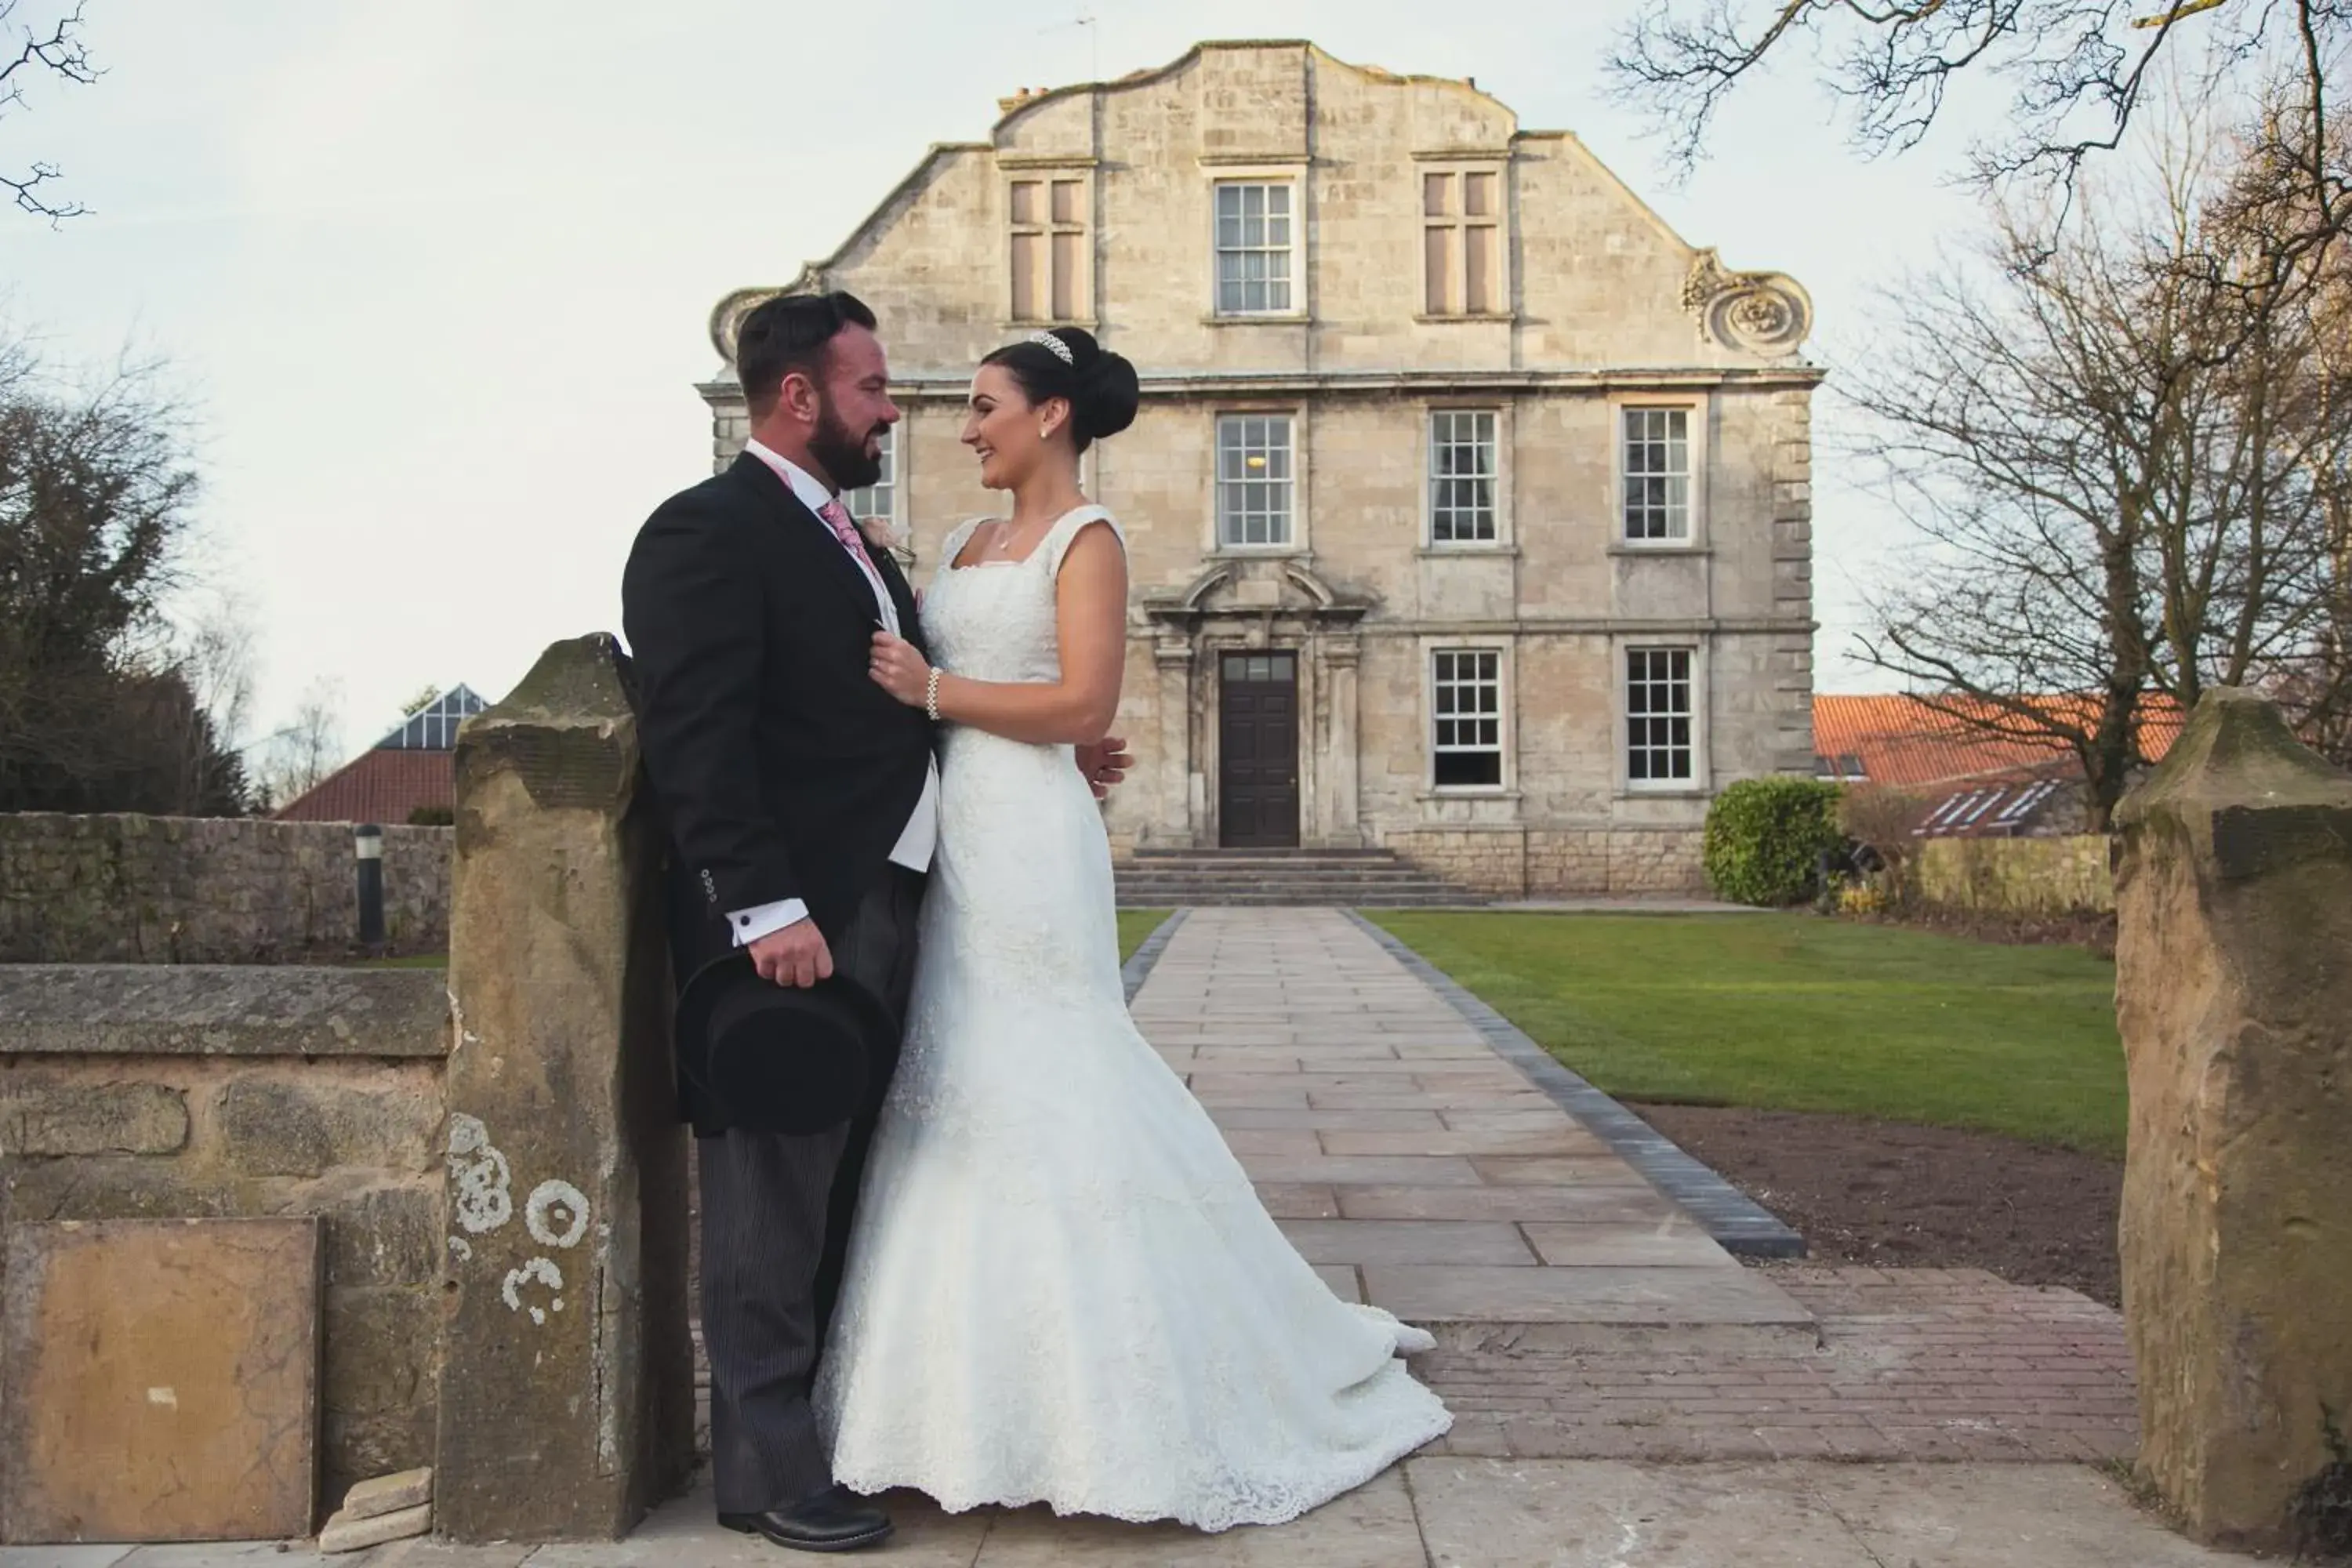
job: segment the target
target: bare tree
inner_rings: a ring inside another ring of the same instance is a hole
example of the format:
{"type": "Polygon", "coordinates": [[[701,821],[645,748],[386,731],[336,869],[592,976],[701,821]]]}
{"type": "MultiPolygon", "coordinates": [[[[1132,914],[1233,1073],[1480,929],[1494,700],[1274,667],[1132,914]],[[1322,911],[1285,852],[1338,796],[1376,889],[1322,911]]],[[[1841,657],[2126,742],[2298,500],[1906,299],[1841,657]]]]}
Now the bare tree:
{"type": "Polygon", "coordinates": [[[1902,301],[1903,323],[1884,350],[1850,372],[1843,390],[1871,416],[1859,454],[1879,469],[1918,538],[1898,577],[1875,597],[1862,656],[1917,687],[1958,726],[2074,752],[2088,782],[2092,825],[2101,826],[2141,760],[2140,731],[2151,698],[2190,706],[2208,686],[2304,682],[2305,720],[2324,722],[2346,704],[2342,671],[2313,683],[2312,650],[2324,645],[2339,599],[2330,512],[2342,492],[2332,479],[2352,431],[2346,402],[2316,395],[2335,347],[2317,328],[2311,289],[2258,286],[2291,235],[2249,235],[2198,159],[2182,157],[2150,201],[2094,198],[2097,218],[2051,245],[2046,213],[2005,214],[1978,268],[1951,268],[1902,301]]]}
{"type": "MultiPolygon", "coordinates": [[[[45,72],[71,84],[94,84],[100,74],[80,35],[84,21],[81,5],[49,25],[24,24],[16,18],[20,0],[0,0],[0,119],[26,107],[25,89],[28,80],[45,72]],[[5,52],[11,44],[16,47],[13,59],[5,52]]],[[[0,171],[0,189],[8,192],[20,211],[58,223],[88,211],[80,203],[55,200],[44,191],[61,173],[50,163],[35,160],[17,173],[0,171]]]]}
{"type": "MultiPolygon", "coordinates": [[[[1851,107],[1855,142],[1869,153],[1908,151],[1929,134],[1957,84],[1989,78],[2011,90],[2006,134],[1972,149],[1976,175],[1991,184],[2019,174],[2059,195],[2051,215],[2062,219],[2088,160],[2121,146],[2135,121],[2159,95],[2167,64],[2194,79],[2193,98],[2250,110],[2261,87],[2288,112],[2279,123],[2313,236],[2340,235],[2352,220],[2352,185],[2342,163],[2324,159],[2352,21],[2350,0],[1654,0],[1620,36],[1609,63],[1622,95],[1652,109],[1674,160],[1686,168],[1702,154],[1716,112],[1751,73],[1811,44],[1829,89],[1851,107]]],[[[2046,235],[2024,257],[2037,262],[2048,253],[2046,235]]]]}
{"type": "MultiPolygon", "coordinates": [[[[2273,683],[2273,691],[2299,720],[2305,740],[2347,766],[2352,762],[2352,237],[2339,232],[2317,246],[2307,242],[2313,227],[2301,171],[2312,161],[2293,144],[2299,133],[2294,115],[2272,110],[2241,143],[2239,160],[2217,206],[2216,243],[2197,273],[2221,280],[2214,291],[2225,304],[2277,320],[2285,332],[2309,346],[2285,395],[2283,415],[2299,437],[2294,454],[2325,521],[2329,590],[2322,626],[2304,662],[2273,683]]],[[[2345,114],[2332,127],[2336,148],[2321,157],[2340,162],[2352,140],[2352,114],[2345,114]]]]}
{"type": "Polygon", "coordinates": [[[259,794],[267,808],[280,808],[316,786],[339,768],[342,759],[341,711],[343,695],[339,682],[321,679],[307,689],[289,721],[258,742],[261,758],[257,769],[259,794]]]}

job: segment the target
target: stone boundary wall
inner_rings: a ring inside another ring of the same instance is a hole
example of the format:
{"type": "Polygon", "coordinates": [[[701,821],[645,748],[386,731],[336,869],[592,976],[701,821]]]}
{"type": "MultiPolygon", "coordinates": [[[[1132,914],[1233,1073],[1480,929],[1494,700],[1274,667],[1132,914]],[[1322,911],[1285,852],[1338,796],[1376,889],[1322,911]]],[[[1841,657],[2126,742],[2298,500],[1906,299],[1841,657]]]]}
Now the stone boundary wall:
{"type": "Polygon", "coordinates": [[[1933,838],[1920,841],[1911,874],[1915,893],[1929,903],[1985,911],[2028,914],[2115,910],[2116,899],[2109,860],[2110,840],[2102,834],[2053,837],[1986,838],[1933,838]]]}
{"type": "Polygon", "coordinates": [[[0,966],[0,1222],[322,1215],[326,1250],[320,1448],[326,1498],[361,1479],[435,1462],[444,1214],[444,1065],[450,1041],[449,1006],[442,972],[247,966],[0,966]]]}
{"type": "MultiPolygon", "coordinates": [[[[253,963],[347,951],[355,940],[357,901],[352,829],[347,825],[242,819],[30,814],[0,814],[0,963],[253,963]]],[[[447,945],[452,828],[388,826],[383,829],[386,940],[394,952],[433,952],[447,945]]]]}
{"type": "Polygon", "coordinates": [[[1544,829],[1515,826],[1448,826],[1387,831],[1384,846],[1411,862],[1461,887],[1492,896],[1515,899],[1568,895],[1693,895],[1707,891],[1702,863],[1702,828],[1544,829]]]}

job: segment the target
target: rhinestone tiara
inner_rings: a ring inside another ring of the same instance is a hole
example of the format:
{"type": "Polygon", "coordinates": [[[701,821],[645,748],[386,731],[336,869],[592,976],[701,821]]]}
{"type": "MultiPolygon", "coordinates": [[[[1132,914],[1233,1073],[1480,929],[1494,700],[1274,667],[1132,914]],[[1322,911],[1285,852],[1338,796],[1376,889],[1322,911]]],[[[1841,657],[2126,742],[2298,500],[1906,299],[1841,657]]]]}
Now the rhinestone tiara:
{"type": "Polygon", "coordinates": [[[1045,348],[1068,367],[1075,369],[1075,356],[1070,347],[1055,335],[1049,331],[1040,331],[1031,334],[1025,341],[1045,348]]]}

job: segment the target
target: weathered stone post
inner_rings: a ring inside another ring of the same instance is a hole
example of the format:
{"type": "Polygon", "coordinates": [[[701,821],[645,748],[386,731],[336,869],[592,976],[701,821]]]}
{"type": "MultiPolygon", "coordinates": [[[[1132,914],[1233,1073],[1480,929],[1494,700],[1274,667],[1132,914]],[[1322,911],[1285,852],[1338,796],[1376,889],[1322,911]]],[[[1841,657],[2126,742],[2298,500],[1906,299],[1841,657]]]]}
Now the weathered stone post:
{"type": "Polygon", "coordinates": [[[662,930],[658,833],[643,783],[625,658],[603,634],[552,645],[509,698],[469,721],[458,740],[450,979],[457,1033],[448,1066],[446,1295],[435,1495],[436,1530],[464,1541],[617,1537],[682,1478],[692,1455],[693,1389],[686,1311],[686,1163],[667,1064],[667,963],[662,930]]]}
{"type": "Polygon", "coordinates": [[[2121,1228],[2124,1300],[2140,1387],[2143,1472],[2200,1540],[2242,1549],[2352,1543],[2352,779],[2298,744],[2273,705],[2244,691],[2215,690],[2200,702],[2165,763],[2117,812],[2118,1014],[2129,1074],[2130,1125],[2121,1228]]]}

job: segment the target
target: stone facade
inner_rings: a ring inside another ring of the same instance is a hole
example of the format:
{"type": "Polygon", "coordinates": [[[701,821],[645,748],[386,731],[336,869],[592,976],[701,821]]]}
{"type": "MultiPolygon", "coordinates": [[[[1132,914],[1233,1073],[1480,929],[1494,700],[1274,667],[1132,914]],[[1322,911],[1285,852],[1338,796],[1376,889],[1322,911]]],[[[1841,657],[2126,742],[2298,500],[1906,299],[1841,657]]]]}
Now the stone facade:
{"type": "MultiPolygon", "coordinates": [[[[957,521],[995,509],[959,439],[971,367],[990,349],[1056,319],[1087,327],[1139,365],[1146,401],[1135,428],[1089,453],[1086,482],[1128,530],[1134,598],[1119,725],[1139,762],[1108,813],[1119,846],[1384,845],[1494,892],[1682,890],[1699,882],[1696,840],[1709,796],[1735,778],[1811,768],[1810,395],[1821,374],[1796,356],[1811,322],[1802,289],[1780,275],[1731,272],[1675,235],[1569,134],[1523,131],[1508,109],[1468,84],[1347,66],[1305,43],[1205,44],[1164,70],[1008,101],[989,142],[937,147],[835,255],[803,270],[790,290],[851,289],[877,309],[905,418],[893,434],[890,484],[858,500],[906,534],[923,571],[957,521]],[[1442,703],[1478,705],[1491,695],[1492,735],[1473,726],[1470,752],[1438,756],[1442,703]],[[1631,739],[1638,695],[1660,698],[1658,777],[1638,777],[1631,739]],[[1242,763],[1241,693],[1276,704],[1242,763]]],[[[704,386],[721,466],[748,433],[732,374],[704,386]]],[[[720,302],[711,333],[723,355],[743,312],[778,289],[749,289],[720,302]]]]}
{"type": "Polygon", "coordinates": [[[0,1226],[42,1221],[320,1215],[326,1249],[320,1447],[324,1487],[331,1496],[358,1479],[434,1461],[441,1310],[443,1070],[450,1039],[445,981],[440,973],[266,967],[29,966],[0,967],[0,1226]]]}
{"type": "MultiPolygon", "coordinates": [[[[258,963],[349,949],[356,939],[357,898],[352,830],[345,825],[121,815],[0,814],[0,963],[258,963]]],[[[386,936],[394,952],[423,952],[446,948],[448,931],[450,828],[392,826],[383,829],[386,936]]]]}

